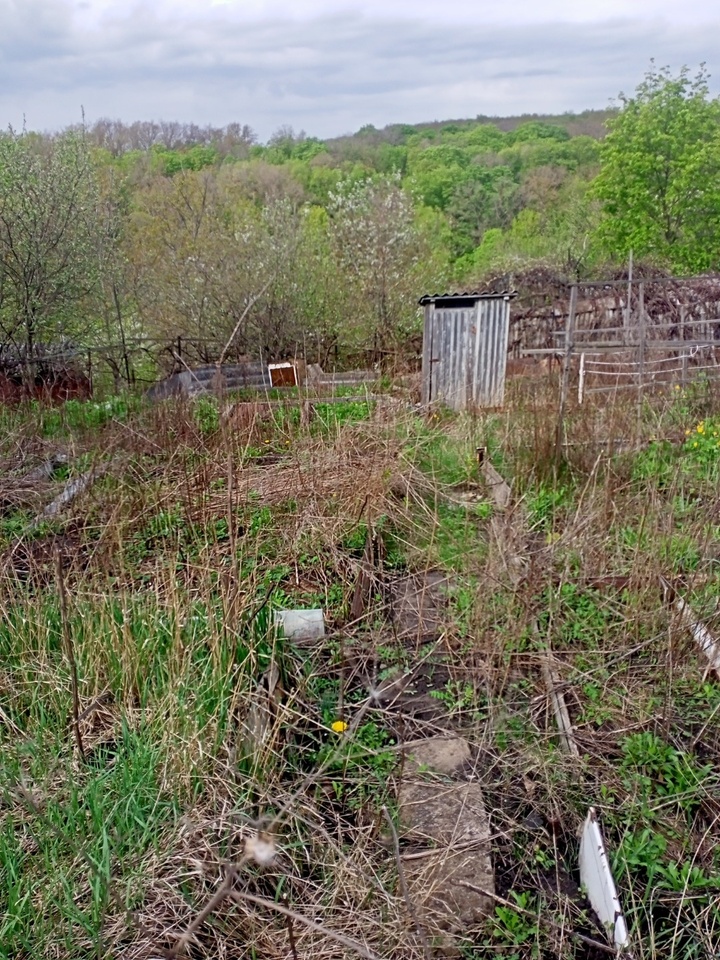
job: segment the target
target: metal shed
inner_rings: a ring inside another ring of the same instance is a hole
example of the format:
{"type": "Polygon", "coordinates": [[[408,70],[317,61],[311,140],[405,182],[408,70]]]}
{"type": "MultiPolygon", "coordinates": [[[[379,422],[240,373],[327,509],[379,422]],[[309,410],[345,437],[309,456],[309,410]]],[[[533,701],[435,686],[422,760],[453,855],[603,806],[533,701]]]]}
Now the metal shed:
{"type": "Polygon", "coordinates": [[[503,404],[507,356],[510,301],[516,294],[478,291],[423,296],[419,302],[425,309],[422,374],[422,400],[425,405],[439,400],[456,410],[478,407],[495,407],[503,404]]]}

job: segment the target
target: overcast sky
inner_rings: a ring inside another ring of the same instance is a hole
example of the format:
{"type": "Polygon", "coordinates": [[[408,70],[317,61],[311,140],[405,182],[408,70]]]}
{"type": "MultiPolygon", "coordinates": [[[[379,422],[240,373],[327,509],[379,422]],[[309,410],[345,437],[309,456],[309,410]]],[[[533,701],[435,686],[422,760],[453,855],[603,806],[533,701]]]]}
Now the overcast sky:
{"type": "Polygon", "coordinates": [[[104,116],[125,119],[173,119],[223,125],[234,120],[251,125],[263,141],[282,123],[324,138],[352,131],[363,125],[532,112],[556,112],[606,106],[621,90],[632,91],[654,56],[656,63],[695,68],[704,60],[713,76],[712,89],[720,92],[720,56],[717,52],[720,5],[705,0],[369,0],[143,0],[0,0],[0,126],[26,124],[30,129],[55,129],[79,120],[83,106],[89,122],[104,116]]]}

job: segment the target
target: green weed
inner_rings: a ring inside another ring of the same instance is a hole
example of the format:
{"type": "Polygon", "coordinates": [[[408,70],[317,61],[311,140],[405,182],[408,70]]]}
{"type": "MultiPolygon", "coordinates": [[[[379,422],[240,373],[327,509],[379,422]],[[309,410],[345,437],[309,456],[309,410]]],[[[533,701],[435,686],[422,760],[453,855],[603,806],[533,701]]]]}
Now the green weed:
{"type": "Polygon", "coordinates": [[[636,796],[645,809],[649,809],[651,801],[672,796],[682,809],[689,811],[697,804],[702,793],[708,785],[708,779],[713,773],[712,765],[700,765],[689,755],[668,744],[649,730],[627,736],[621,743],[622,757],[620,768],[622,779],[628,790],[636,796]]]}
{"type": "Polygon", "coordinates": [[[30,407],[38,421],[39,428],[43,436],[51,438],[74,432],[97,430],[112,420],[124,421],[134,411],[140,408],[140,401],[136,398],[114,396],[105,401],[91,401],[69,400],[61,406],[55,407],[43,406],[34,401],[30,407]]]}
{"type": "Polygon", "coordinates": [[[220,424],[220,412],[217,398],[209,395],[201,395],[194,400],[193,407],[193,417],[201,434],[206,437],[213,435],[218,431],[220,424]]]}
{"type": "Polygon", "coordinates": [[[558,516],[572,504],[573,491],[570,486],[562,485],[556,486],[544,483],[526,495],[526,504],[530,528],[546,531],[554,529],[558,516]]]}
{"type": "MultiPolygon", "coordinates": [[[[533,921],[523,912],[518,912],[509,906],[496,905],[491,925],[489,939],[485,941],[486,946],[491,946],[509,960],[519,960],[521,955],[516,949],[525,945],[532,945],[530,956],[536,957],[540,955],[539,950],[533,942],[540,938],[539,921],[533,921]]],[[[520,893],[510,890],[509,898],[515,901],[520,911],[533,911],[536,907],[534,898],[527,892],[520,893]]],[[[523,952],[523,956],[529,955],[523,952]]]]}

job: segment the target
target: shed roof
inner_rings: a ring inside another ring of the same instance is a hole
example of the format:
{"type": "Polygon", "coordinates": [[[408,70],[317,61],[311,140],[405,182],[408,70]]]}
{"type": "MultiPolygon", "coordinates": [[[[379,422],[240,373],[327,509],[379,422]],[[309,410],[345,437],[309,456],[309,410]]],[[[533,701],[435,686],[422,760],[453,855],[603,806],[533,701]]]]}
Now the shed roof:
{"type": "Polygon", "coordinates": [[[475,301],[486,299],[498,299],[507,300],[515,298],[517,295],[515,291],[469,290],[424,295],[419,301],[420,305],[434,304],[438,301],[442,301],[444,305],[451,306],[455,304],[459,305],[468,301],[475,301]]]}

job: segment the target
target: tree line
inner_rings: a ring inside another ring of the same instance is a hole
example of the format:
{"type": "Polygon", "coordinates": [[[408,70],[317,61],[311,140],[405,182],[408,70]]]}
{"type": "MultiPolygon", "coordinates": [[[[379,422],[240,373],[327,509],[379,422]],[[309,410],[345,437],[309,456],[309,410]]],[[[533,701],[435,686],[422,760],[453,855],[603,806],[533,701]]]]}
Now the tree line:
{"type": "Polygon", "coordinates": [[[0,136],[0,354],[30,357],[49,344],[109,345],[147,337],[191,340],[208,360],[214,359],[234,332],[233,351],[270,360],[301,353],[323,362],[357,356],[380,361],[415,343],[419,328],[417,297],[427,291],[482,285],[490,275],[511,274],[539,262],[572,279],[598,275],[634,256],[673,272],[717,270],[720,247],[720,104],[710,95],[706,71],[673,73],[653,65],[632,96],[621,96],[619,109],[599,117],[532,118],[513,124],[481,119],[419,125],[365,126],[356,135],[323,141],[283,126],[263,145],[247,125],[210,126],[102,120],[49,135],[10,130],[0,136]]]}

